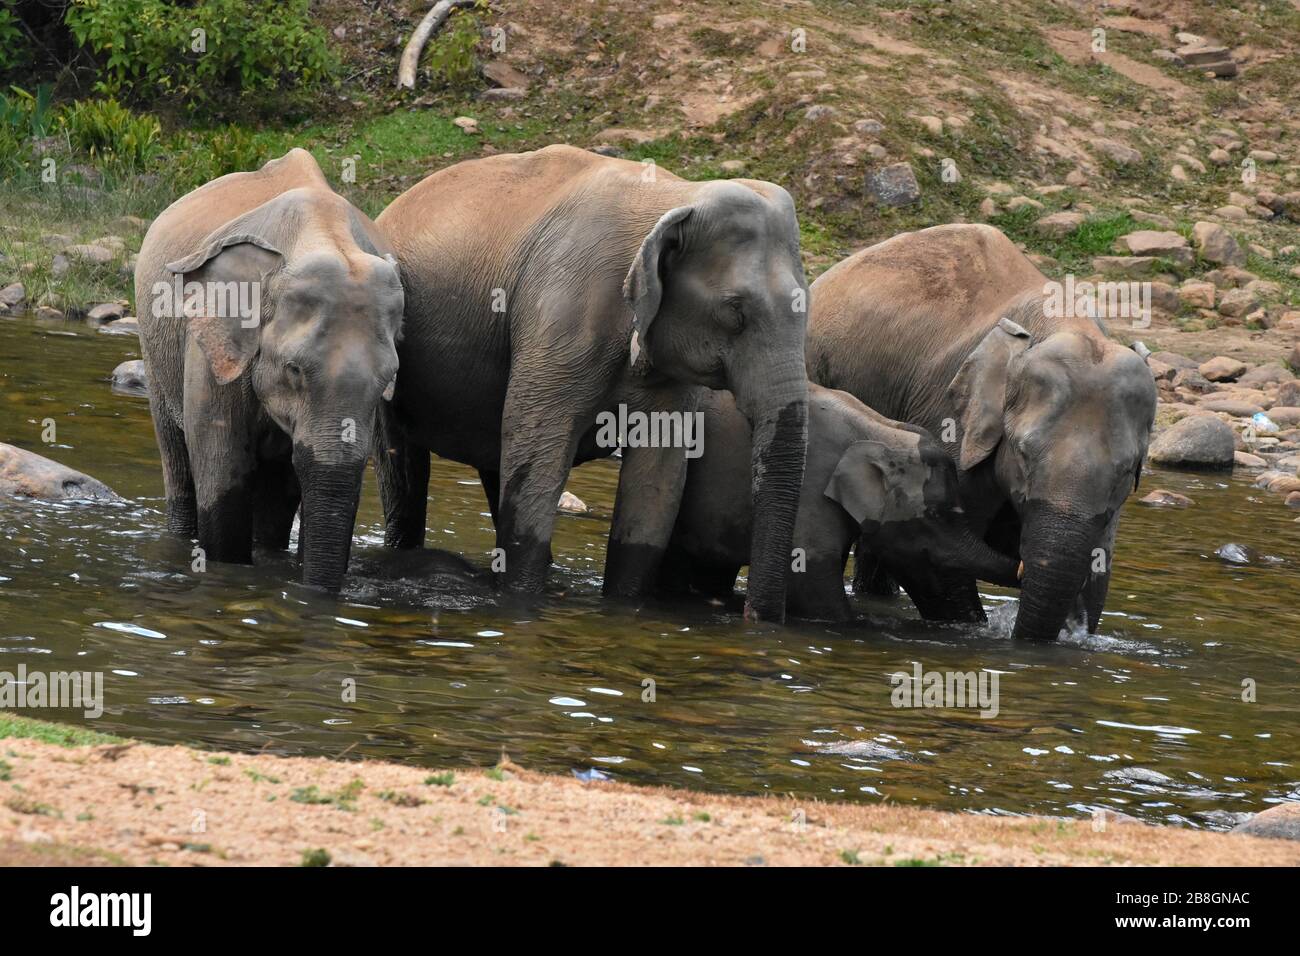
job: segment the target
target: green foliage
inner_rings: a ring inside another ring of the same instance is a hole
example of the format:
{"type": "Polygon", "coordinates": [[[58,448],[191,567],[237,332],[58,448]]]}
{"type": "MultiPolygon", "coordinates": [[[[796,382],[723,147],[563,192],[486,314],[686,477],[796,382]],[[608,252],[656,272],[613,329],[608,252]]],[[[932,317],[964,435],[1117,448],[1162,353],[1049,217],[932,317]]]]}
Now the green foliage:
{"type": "Polygon", "coordinates": [[[478,64],[476,52],[481,36],[481,29],[478,20],[474,16],[461,14],[452,18],[449,25],[427,46],[424,61],[429,74],[431,86],[435,89],[468,89],[478,84],[478,64]]]}
{"type": "Polygon", "coordinates": [[[20,26],[18,18],[6,7],[0,7],[0,74],[9,73],[25,65],[30,59],[30,52],[27,40],[20,26]]]}
{"type": "Polygon", "coordinates": [[[161,126],[153,116],[134,113],[110,98],[103,100],[77,101],[66,108],[60,116],[60,126],[66,133],[72,147],[106,164],[132,169],[143,169],[160,150],[161,126]]]}
{"type": "Polygon", "coordinates": [[[74,0],[64,19],[76,42],[90,51],[101,65],[97,89],[111,96],[131,92],[139,96],[177,95],[193,104],[224,94],[243,94],[319,84],[338,68],[323,30],[311,21],[308,0],[199,0],[191,6],[174,0],[74,0]]]}
{"type": "Polygon", "coordinates": [[[171,177],[178,187],[190,189],[232,172],[249,171],[259,169],[269,159],[265,146],[257,140],[249,130],[240,126],[231,125],[211,131],[179,135],[169,143],[168,153],[176,158],[171,177]]]}
{"type": "Polygon", "coordinates": [[[14,174],[24,166],[30,157],[29,140],[47,135],[52,116],[51,101],[52,87],[48,84],[41,84],[34,95],[16,87],[12,87],[9,96],[0,92],[0,174],[14,174]]]}

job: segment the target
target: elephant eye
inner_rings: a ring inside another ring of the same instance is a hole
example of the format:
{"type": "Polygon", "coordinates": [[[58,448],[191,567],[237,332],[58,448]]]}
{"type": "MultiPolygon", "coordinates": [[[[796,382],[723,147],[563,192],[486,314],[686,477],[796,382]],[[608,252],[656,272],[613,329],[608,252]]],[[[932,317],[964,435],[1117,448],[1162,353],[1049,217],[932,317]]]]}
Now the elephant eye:
{"type": "Polygon", "coordinates": [[[739,297],[729,297],[724,302],[722,313],[722,321],[731,331],[740,332],[745,328],[746,320],[743,304],[739,297]]]}
{"type": "Polygon", "coordinates": [[[303,373],[301,368],[297,363],[291,362],[287,362],[284,367],[285,373],[290,382],[296,386],[301,385],[303,378],[303,373]]]}

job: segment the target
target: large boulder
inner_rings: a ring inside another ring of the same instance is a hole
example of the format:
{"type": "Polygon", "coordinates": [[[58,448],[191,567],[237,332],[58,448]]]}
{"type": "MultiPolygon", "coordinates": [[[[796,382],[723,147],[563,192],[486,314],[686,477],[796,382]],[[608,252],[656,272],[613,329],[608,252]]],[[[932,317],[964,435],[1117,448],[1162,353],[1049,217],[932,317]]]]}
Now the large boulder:
{"type": "Polygon", "coordinates": [[[1198,252],[1202,259],[1220,265],[1228,265],[1240,267],[1246,265],[1246,255],[1232,235],[1223,227],[1217,224],[1203,221],[1195,224],[1193,231],[1193,238],[1196,243],[1198,252]]]}
{"type": "Polygon", "coordinates": [[[55,500],[81,499],[102,500],[118,500],[119,496],[111,489],[95,479],[37,454],[0,442],[0,494],[55,500]]]}
{"type": "Polygon", "coordinates": [[[1227,423],[1212,415],[1199,414],[1184,418],[1156,436],[1150,445],[1149,458],[1155,464],[1172,467],[1202,469],[1230,469],[1234,464],[1235,438],[1233,430],[1227,423]]]}

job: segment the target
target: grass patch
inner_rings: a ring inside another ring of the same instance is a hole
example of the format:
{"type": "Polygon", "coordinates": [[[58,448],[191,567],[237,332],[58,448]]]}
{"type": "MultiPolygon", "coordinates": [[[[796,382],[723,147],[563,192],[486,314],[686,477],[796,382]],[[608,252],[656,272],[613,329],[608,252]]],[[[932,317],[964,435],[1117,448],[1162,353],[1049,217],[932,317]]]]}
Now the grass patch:
{"type": "Polygon", "coordinates": [[[0,715],[0,738],[31,739],[64,747],[92,746],[127,742],[125,738],[70,725],[57,724],[14,715],[0,715]]]}
{"type": "Polygon", "coordinates": [[[331,855],[324,848],[302,850],[300,866],[305,867],[328,867],[331,862],[331,855]]]}
{"type": "Polygon", "coordinates": [[[426,777],[424,781],[425,785],[434,786],[449,787],[453,785],[455,780],[455,773],[448,771],[426,777]]]}

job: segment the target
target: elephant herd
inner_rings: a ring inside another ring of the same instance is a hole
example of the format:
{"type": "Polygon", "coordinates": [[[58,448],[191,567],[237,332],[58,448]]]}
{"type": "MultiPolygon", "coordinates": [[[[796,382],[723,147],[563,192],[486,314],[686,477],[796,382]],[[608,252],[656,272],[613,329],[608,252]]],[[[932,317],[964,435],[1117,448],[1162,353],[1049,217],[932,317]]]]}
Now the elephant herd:
{"type": "Polygon", "coordinates": [[[843,572],[855,548],[855,591],[891,592],[901,584],[926,619],[983,620],[976,580],[1022,588],[1015,636],[1051,640],[1073,615],[1095,630],[1106,595],[1119,509],[1140,478],[1157,395],[1142,357],[1108,339],[1096,320],[1053,315],[1044,277],[1004,235],[989,226],[949,225],[900,235],[849,257],[808,286],[802,265],[795,205],[784,188],[757,180],[687,181],[655,167],[560,145],[463,162],[432,174],[399,197],[373,222],[333,191],[310,154],[298,148],[256,171],[226,175],[177,200],[151,225],[137,261],[136,296],[171,533],[196,539],[209,560],[251,563],[254,548],[286,549],[296,514],[304,584],[335,591],[343,585],[366,461],[374,458],[390,548],[424,545],[431,453],[476,468],[497,530],[493,566],[503,589],[537,593],[546,581],[557,502],[574,464],[622,453],[603,581],[606,595],[732,594],[740,568],[748,566],[745,612],[748,619],[849,618],[843,572]],[[596,422],[609,415],[659,422],[688,417],[702,426],[694,454],[672,442],[611,440],[596,422]]]}

